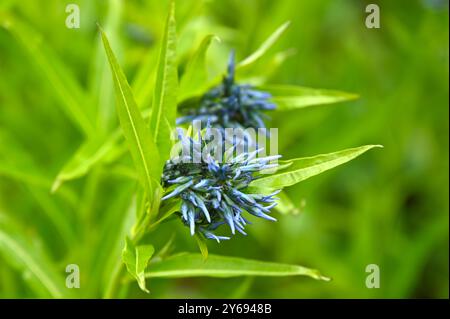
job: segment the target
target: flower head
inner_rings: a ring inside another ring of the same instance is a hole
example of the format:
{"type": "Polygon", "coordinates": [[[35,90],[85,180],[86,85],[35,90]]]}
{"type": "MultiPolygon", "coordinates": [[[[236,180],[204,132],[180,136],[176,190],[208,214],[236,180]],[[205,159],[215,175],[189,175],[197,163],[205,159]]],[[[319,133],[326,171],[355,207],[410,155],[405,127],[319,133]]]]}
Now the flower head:
{"type": "Polygon", "coordinates": [[[188,155],[180,152],[181,155],[166,162],[161,182],[166,189],[166,195],[161,199],[177,198],[181,199],[181,206],[179,214],[184,224],[190,228],[191,235],[198,233],[209,239],[222,240],[230,238],[213,233],[219,226],[227,224],[233,235],[237,231],[245,235],[245,227],[249,222],[245,217],[246,213],[272,221],[277,220],[269,215],[272,208],[276,205],[274,197],[279,191],[268,194],[259,194],[250,192],[248,186],[259,175],[260,171],[274,168],[278,165],[270,163],[281,156],[257,157],[261,149],[250,152],[244,152],[232,158],[230,158],[236,147],[232,147],[223,153],[223,157],[217,159],[214,152],[201,156],[200,162],[194,163],[194,157],[207,148],[208,144],[200,135],[196,141],[190,137],[179,136],[182,148],[189,151],[188,155]]]}
{"type": "Polygon", "coordinates": [[[267,118],[263,111],[275,109],[275,105],[268,100],[272,97],[269,93],[257,90],[250,85],[235,84],[235,65],[234,52],[231,52],[228,65],[228,72],[221,84],[207,92],[202,98],[200,102],[200,106],[196,109],[189,109],[183,117],[178,118],[177,124],[182,124],[196,120],[200,120],[204,122],[210,121],[213,126],[224,128],[230,127],[231,128],[237,127],[244,128],[264,128],[265,126],[263,119],[267,118]]]}

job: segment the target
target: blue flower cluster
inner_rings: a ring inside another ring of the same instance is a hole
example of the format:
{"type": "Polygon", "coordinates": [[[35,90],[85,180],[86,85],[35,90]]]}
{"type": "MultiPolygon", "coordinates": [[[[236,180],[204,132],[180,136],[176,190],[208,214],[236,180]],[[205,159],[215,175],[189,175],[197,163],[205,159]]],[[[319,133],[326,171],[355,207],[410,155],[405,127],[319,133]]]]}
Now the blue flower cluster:
{"type": "Polygon", "coordinates": [[[204,154],[203,150],[208,149],[208,143],[200,135],[195,141],[192,137],[179,136],[183,151],[179,156],[167,161],[164,170],[162,180],[163,185],[166,189],[166,195],[161,199],[177,198],[181,199],[181,208],[179,213],[184,224],[189,227],[191,235],[198,233],[209,239],[214,239],[218,241],[229,239],[229,237],[217,235],[213,232],[221,225],[227,224],[234,235],[236,231],[246,235],[244,228],[249,222],[244,216],[246,212],[252,215],[273,221],[277,220],[268,214],[275,205],[276,195],[279,191],[269,194],[258,194],[249,192],[248,186],[258,175],[261,170],[274,168],[278,165],[270,163],[281,156],[257,157],[261,150],[256,150],[250,153],[245,152],[234,157],[229,156],[235,151],[236,147],[232,147],[218,160],[214,154],[204,154]],[[195,155],[202,159],[195,163],[195,155]]]}
{"type": "MultiPolygon", "coordinates": [[[[276,195],[279,191],[268,194],[252,193],[248,185],[260,175],[261,170],[273,169],[278,165],[271,162],[281,156],[258,157],[261,151],[250,136],[228,138],[226,134],[221,135],[220,155],[214,154],[203,154],[205,149],[213,150],[200,132],[196,140],[180,134],[181,149],[179,155],[166,162],[161,181],[166,191],[162,200],[176,198],[181,200],[180,216],[184,224],[190,228],[191,235],[200,234],[209,239],[224,240],[230,238],[215,233],[218,227],[225,224],[230,228],[232,234],[239,232],[245,235],[245,226],[250,223],[245,217],[246,213],[272,221],[277,220],[268,214],[276,204],[276,195]],[[232,155],[240,143],[257,149],[252,151],[247,150],[232,158],[232,155]],[[224,145],[232,144],[227,150],[224,145]]],[[[262,112],[275,109],[276,105],[270,102],[271,94],[254,89],[251,85],[235,84],[235,64],[234,51],[230,55],[227,72],[221,84],[207,92],[201,99],[198,108],[188,109],[183,116],[177,119],[177,124],[182,124],[200,121],[200,127],[217,128],[223,134],[225,128],[254,129],[265,128],[264,120],[268,117],[262,112]]]]}
{"type": "Polygon", "coordinates": [[[252,128],[256,129],[265,127],[264,119],[269,118],[262,111],[275,109],[276,105],[270,102],[271,95],[269,93],[260,91],[255,89],[249,85],[241,85],[235,83],[235,65],[234,52],[232,52],[229,59],[228,72],[221,84],[207,92],[202,98],[198,108],[186,110],[185,115],[177,119],[177,124],[189,123],[195,120],[200,120],[204,123],[210,121],[213,126],[223,128],[252,128]]]}

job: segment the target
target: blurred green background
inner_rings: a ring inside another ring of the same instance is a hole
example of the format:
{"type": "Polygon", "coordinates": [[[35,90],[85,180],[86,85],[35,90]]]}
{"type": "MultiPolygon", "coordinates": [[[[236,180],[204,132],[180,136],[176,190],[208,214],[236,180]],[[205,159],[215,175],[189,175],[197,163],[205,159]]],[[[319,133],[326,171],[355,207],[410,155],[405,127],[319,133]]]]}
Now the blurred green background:
{"type": "MultiPolygon", "coordinates": [[[[287,298],[449,298],[449,179],[448,2],[434,0],[410,1],[308,0],[233,0],[177,1],[180,74],[188,57],[206,34],[215,33],[222,41],[213,44],[208,55],[208,65],[211,75],[223,72],[230,48],[235,48],[239,60],[255,50],[275,29],[287,20],[292,22],[288,30],[270,51],[252,70],[248,80],[257,83],[260,75],[267,76],[266,82],[342,90],[359,94],[357,101],[273,114],[270,126],[279,128],[279,151],[286,158],[314,155],[366,144],[383,144],[385,149],[372,151],[350,163],[287,190],[301,211],[298,215],[278,216],[278,223],[256,222],[249,229],[249,235],[218,244],[210,242],[210,252],[277,262],[300,264],[319,269],[334,279],[331,283],[319,282],[306,278],[263,278],[150,280],[151,298],[210,298],[214,297],[287,298]],[[377,2],[381,11],[381,29],[365,28],[365,6],[377,2]],[[379,264],[381,283],[380,289],[368,289],[365,285],[367,264],[379,264]]],[[[99,164],[85,177],[67,183],[55,194],[50,194],[51,185],[56,175],[83,141],[83,135],[62,110],[61,102],[69,98],[65,89],[80,91],[87,114],[101,113],[104,120],[99,127],[99,136],[117,126],[111,85],[95,23],[99,22],[105,29],[130,81],[145,92],[140,100],[147,107],[152,87],[141,66],[153,66],[168,6],[168,1],[67,1],[55,0],[27,1],[1,0],[0,6],[0,219],[15,225],[8,231],[34,250],[44,252],[52,265],[47,271],[63,272],[67,263],[78,263],[82,272],[81,297],[99,296],[108,267],[117,263],[121,242],[110,239],[123,229],[119,218],[127,208],[135,185],[109,162],[99,164]],[[81,11],[81,29],[67,29],[65,8],[68,2],[78,4],[81,11]],[[10,21],[20,21],[29,31],[22,39],[39,39],[37,46],[30,48],[11,32],[10,21]],[[53,81],[55,68],[69,80],[59,86],[53,81]],[[62,227],[71,235],[64,239],[59,232],[62,227]]],[[[0,298],[40,297],[39,289],[34,289],[26,270],[0,251],[0,298]]],[[[196,251],[197,247],[180,222],[171,222],[156,234],[162,245],[175,230],[175,251],[196,251]]],[[[128,297],[144,297],[136,285],[131,285],[128,297]]]]}

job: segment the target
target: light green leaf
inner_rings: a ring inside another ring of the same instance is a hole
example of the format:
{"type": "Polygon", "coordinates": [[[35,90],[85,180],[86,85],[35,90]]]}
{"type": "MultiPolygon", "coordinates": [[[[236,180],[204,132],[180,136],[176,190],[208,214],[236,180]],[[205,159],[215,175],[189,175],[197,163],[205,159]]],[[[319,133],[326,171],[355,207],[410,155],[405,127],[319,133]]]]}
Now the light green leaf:
{"type": "MultiPolygon", "coordinates": [[[[62,170],[53,183],[52,188],[54,192],[60,187],[62,183],[86,175],[91,169],[95,165],[102,161],[109,163],[114,161],[126,152],[126,145],[118,143],[122,135],[120,127],[107,135],[107,137],[102,139],[94,139],[87,141],[77,150],[73,156],[65,165],[62,170]]],[[[136,178],[136,172],[126,166],[119,166],[117,165],[112,168],[111,172],[118,173],[131,178],[136,178]]],[[[142,114],[144,120],[149,118],[149,111],[143,111],[142,114]]]]}
{"type": "Polygon", "coordinates": [[[48,257],[43,251],[36,248],[27,238],[23,236],[24,231],[18,228],[11,220],[0,214],[0,253],[3,257],[2,259],[6,261],[15,268],[31,276],[32,286],[39,291],[44,291],[49,294],[41,297],[46,297],[50,296],[54,298],[61,298],[68,297],[68,293],[65,287],[65,281],[48,257]]]}
{"type": "Polygon", "coordinates": [[[159,212],[157,221],[154,223],[158,223],[161,222],[165,220],[169,217],[176,212],[181,210],[180,209],[181,201],[178,199],[173,198],[168,200],[164,201],[160,207],[160,211],[159,212]]]}
{"type": "Polygon", "coordinates": [[[317,89],[304,87],[289,85],[264,85],[259,87],[259,89],[269,92],[274,96],[270,99],[277,105],[277,110],[288,110],[302,108],[311,106],[329,104],[346,101],[357,99],[359,95],[340,91],[321,89],[317,89]]]}
{"type": "Polygon", "coordinates": [[[200,95],[204,92],[208,85],[207,80],[207,71],[205,63],[206,54],[209,47],[213,39],[221,40],[212,34],[205,37],[189,62],[186,68],[186,70],[180,81],[180,86],[178,100],[182,101],[189,97],[200,95]]]}
{"type": "Polygon", "coordinates": [[[91,278],[98,278],[102,280],[97,280],[97,286],[93,285],[89,287],[94,291],[97,289],[101,290],[103,298],[111,298],[115,284],[115,278],[123,274],[122,254],[124,245],[124,240],[129,233],[129,231],[135,222],[135,212],[138,205],[137,198],[132,195],[136,188],[134,187],[121,189],[121,194],[114,199],[111,199],[107,216],[103,217],[101,225],[96,229],[97,237],[97,242],[91,244],[93,257],[91,259],[90,274],[91,278]]]}
{"type": "Polygon", "coordinates": [[[148,50],[144,59],[138,69],[136,75],[133,79],[131,83],[132,88],[135,93],[135,97],[139,107],[146,110],[151,106],[152,99],[155,80],[155,76],[154,71],[156,69],[158,56],[157,52],[157,48],[152,47],[148,49],[148,50]]]}
{"type": "Polygon", "coordinates": [[[206,241],[204,238],[197,234],[195,234],[195,238],[198,246],[200,250],[202,256],[205,261],[207,260],[208,256],[208,248],[206,242],[206,241]]]}
{"type": "Polygon", "coordinates": [[[170,137],[172,128],[175,124],[177,105],[177,97],[178,83],[177,72],[176,49],[176,35],[175,6],[174,1],[171,1],[169,12],[167,19],[162,43],[159,55],[155,87],[153,98],[150,120],[150,129],[162,160],[168,159],[171,146],[171,141],[170,137]]]}
{"type": "Polygon", "coordinates": [[[218,277],[223,278],[243,276],[272,276],[276,277],[287,276],[308,276],[320,280],[329,280],[329,278],[322,276],[319,271],[296,265],[274,263],[240,258],[212,255],[209,256],[206,262],[201,254],[182,253],[170,257],[164,260],[150,264],[149,268],[145,275],[148,278],[175,278],[198,277],[218,277]]]}
{"type": "Polygon", "coordinates": [[[277,199],[277,204],[275,207],[276,210],[282,214],[291,215],[297,215],[301,212],[300,208],[302,208],[299,206],[304,206],[304,200],[299,201],[297,205],[293,202],[291,198],[287,195],[285,191],[280,192],[282,193],[277,194],[278,200],[277,199]]]}
{"type": "MultiPolygon", "coordinates": [[[[48,191],[52,182],[37,174],[33,175],[25,170],[23,170],[19,167],[15,167],[11,165],[6,165],[0,159],[0,177],[6,176],[24,184],[26,188],[32,196],[42,208],[42,212],[47,216],[57,229],[58,232],[64,240],[67,245],[73,244],[75,241],[75,232],[66,213],[59,205],[55,198],[51,197],[48,191]]],[[[77,200],[73,193],[65,190],[61,192],[62,198],[74,206],[77,200]]]]}
{"type": "MultiPolygon", "coordinates": [[[[99,130],[106,131],[110,128],[115,110],[114,97],[114,87],[108,62],[105,56],[102,43],[98,42],[95,47],[94,55],[89,76],[89,89],[93,106],[97,106],[97,127],[99,130]]],[[[67,162],[57,176],[52,187],[52,192],[56,191],[62,183],[81,177],[88,173],[91,168],[109,154],[121,135],[120,128],[117,128],[106,137],[99,136],[95,134],[91,136],[81,145],[67,162]]],[[[105,25],[105,31],[113,34],[109,39],[116,48],[121,44],[120,37],[116,35],[120,25],[123,3],[121,0],[112,0],[109,5],[105,25]]]]}
{"type": "Polygon", "coordinates": [[[148,263],[154,252],[154,247],[150,245],[141,245],[135,246],[131,240],[127,236],[125,246],[122,255],[123,262],[124,262],[128,271],[137,281],[140,288],[144,291],[148,293],[149,291],[146,287],[145,281],[145,277],[144,272],[148,264],[148,263]]]}
{"type": "Polygon", "coordinates": [[[237,69],[241,68],[246,67],[252,64],[262,57],[276,42],[289,26],[290,25],[290,21],[288,21],[275,30],[273,34],[271,34],[267,40],[261,44],[261,45],[256,51],[246,58],[237,64],[237,69]]]}
{"type": "Polygon", "coordinates": [[[82,109],[86,104],[85,94],[73,76],[67,69],[54,52],[46,44],[44,37],[28,26],[20,21],[9,16],[1,16],[2,26],[10,32],[17,40],[24,49],[34,64],[54,89],[54,92],[59,101],[58,106],[61,106],[63,110],[72,121],[76,125],[87,135],[94,133],[94,123],[93,118],[89,116],[88,108],[82,109]]]}
{"type": "MultiPolygon", "coordinates": [[[[71,218],[72,216],[59,204],[61,203],[49,194],[49,190],[51,186],[51,180],[45,176],[43,170],[35,162],[29,152],[20,145],[11,135],[0,130],[0,139],[3,143],[0,143],[0,181],[4,178],[9,178],[14,181],[23,184],[29,193],[40,206],[42,211],[51,223],[53,223],[65,244],[69,246],[76,242],[76,238],[74,226],[71,218]]],[[[68,203],[73,206],[78,203],[77,196],[70,190],[66,188],[62,188],[59,195],[68,203]]],[[[34,222],[40,217],[38,213],[34,222]]]]}
{"type": "Polygon", "coordinates": [[[174,240],[175,242],[175,233],[172,233],[171,237],[170,238],[164,245],[161,249],[159,249],[157,253],[155,255],[152,260],[154,261],[158,260],[159,261],[164,259],[171,255],[171,253],[175,247],[174,240]]]}
{"type": "MultiPolygon", "coordinates": [[[[99,40],[95,45],[94,55],[91,59],[92,63],[89,72],[89,92],[93,101],[92,106],[97,112],[97,129],[104,132],[108,131],[115,122],[115,106],[114,85],[110,74],[109,65],[103,49],[102,43],[99,40]]],[[[111,44],[115,49],[115,53],[119,60],[122,55],[122,42],[120,36],[120,30],[124,5],[123,0],[112,0],[108,2],[107,13],[105,17],[103,26],[111,44]]]]}
{"type": "Polygon", "coordinates": [[[111,151],[120,136],[120,131],[116,130],[106,142],[102,139],[98,139],[92,138],[83,143],[73,156],[64,166],[57,176],[52,186],[51,192],[55,192],[64,182],[84,176],[87,172],[107,154],[111,151]]]}
{"type": "Polygon", "coordinates": [[[290,48],[290,49],[285,50],[275,53],[268,58],[264,60],[264,66],[256,71],[241,72],[246,71],[245,68],[242,70],[238,68],[238,74],[239,82],[244,83],[250,84],[257,87],[266,83],[272,78],[274,74],[288,58],[293,56],[298,52],[294,49],[290,48]]]}
{"type": "Polygon", "coordinates": [[[110,64],[115,85],[117,100],[117,112],[121,126],[135,164],[138,170],[140,178],[150,199],[153,197],[153,186],[159,180],[160,172],[160,166],[159,154],[156,147],[151,133],[146,125],[134,99],[133,95],[125,76],[118,63],[111,49],[106,36],[103,31],[100,31],[107,56],[110,64]]]}
{"type": "Polygon", "coordinates": [[[249,186],[278,189],[293,185],[328,170],[345,163],[357,157],[370,149],[377,147],[383,147],[380,145],[367,145],[365,146],[348,149],[332,153],[319,155],[311,157],[300,158],[287,161],[279,161],[283,163],[293,163],[278,173],[269,176],[254,180],[249,186]]]}

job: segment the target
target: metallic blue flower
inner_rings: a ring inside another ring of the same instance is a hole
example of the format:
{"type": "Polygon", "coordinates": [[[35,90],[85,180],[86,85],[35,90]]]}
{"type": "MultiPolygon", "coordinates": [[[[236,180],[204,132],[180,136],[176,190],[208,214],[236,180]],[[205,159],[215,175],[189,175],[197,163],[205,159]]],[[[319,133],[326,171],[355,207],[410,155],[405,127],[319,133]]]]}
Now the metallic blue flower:
{"type": "Polygon", "coordinates": [[[231,52],[228,67],[228,71],[221,84],[207,92],[202,98],[199,107],[195,109],[188,109],[182,117],[178,118],[177,124],[189,123],[195,120],[200,120],[204,123],[210,121],[213,126],[225,128],[252,128],[256,129],[265,127],[264,119],[269,118],[263,112],[267,110],[273,110],[277,106],[270,102],[271,95],[269,93],[260,91],[255,89],[249,85],[235,84],[235,65],[234,52],[231,52]]]}
{"type": "Polygon", "coordinates": [[[191,235],[198,233],[209,239],[221,240],[230,239],[226,236],[221,236],[215,233],[216,229],[222,225],[228,225],[233,236],[237,231],[245,235],[245,227],[249,222],[244,215],[249,214],[272,221],[277,221],[274,217],[270,216],[271,210],[275,205],[275,196],[279,191],[268,194],[251,193],[248,187],[252,181],[260,176],[260,172],[276,166],[272,161],[277,159],[281,156],[258,157],[261,149],[251,152],[245,152],[233,158],[227,160],[231,150],[223,153],[223,157],[218,160],[213,152],[203,155],[200,161],[196,163],[193,156],[194,150],[204,151],[209,144],[200,136],[196,140],[180,135],[182,149],[191,151],[188,155],[180,153],[178,157],[173,158],[165,163],[162,179],[162,184],[165,189],[165,195],[162,200],[173,198],[181,199],[181,205],[179,215],[184,224],[190,228],[191,235]]]}

